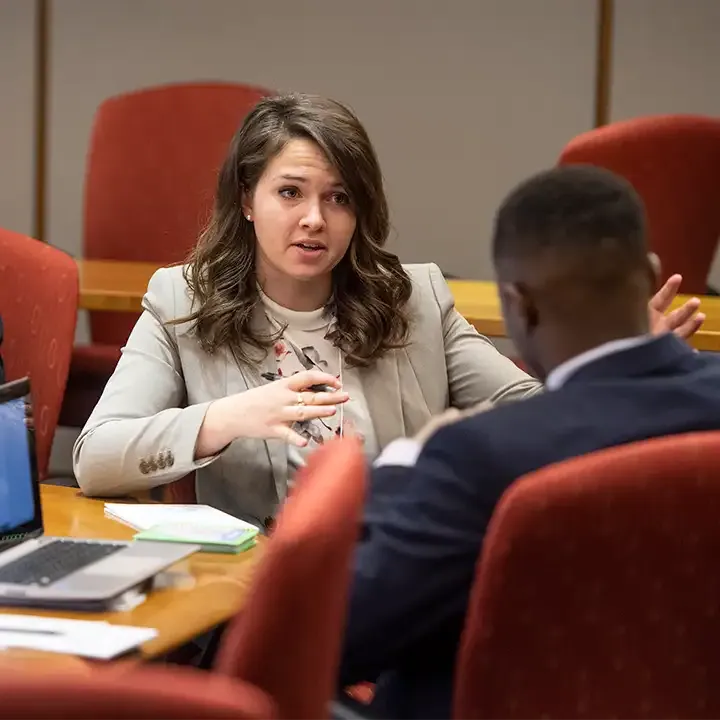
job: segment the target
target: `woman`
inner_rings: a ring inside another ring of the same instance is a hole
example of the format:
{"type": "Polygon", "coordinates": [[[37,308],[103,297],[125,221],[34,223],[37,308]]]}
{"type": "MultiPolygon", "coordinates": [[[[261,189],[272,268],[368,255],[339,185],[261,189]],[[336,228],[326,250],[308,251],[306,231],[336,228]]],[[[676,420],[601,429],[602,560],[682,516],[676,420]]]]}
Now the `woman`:
{"type": "Polygon", "coordinates": [[[377,158],[363,126],[344,105],[319,97],[292,95],[261,100],[236,134],[219,175],[213,217],[186,266],[161,269],[152,277],[143,304],[144,310],[127,343],[118,366],[74,447],[74,470],[81,488],[88,495],[117,495],[168,483],[196,470],[197,499],[262,525],[284,499],[293,471],[318,444],[349,429],[363,437],[370,458],[396,437],[415,434],[433,417],[451,406],[463,409],[484,401],[496,402],[520,398],[537,390],[539,385],[503,356],[455,311],[448,287],[435,265],[402,266],[396,256],[383,249],[389,232],[388,208],[377,158]]]}

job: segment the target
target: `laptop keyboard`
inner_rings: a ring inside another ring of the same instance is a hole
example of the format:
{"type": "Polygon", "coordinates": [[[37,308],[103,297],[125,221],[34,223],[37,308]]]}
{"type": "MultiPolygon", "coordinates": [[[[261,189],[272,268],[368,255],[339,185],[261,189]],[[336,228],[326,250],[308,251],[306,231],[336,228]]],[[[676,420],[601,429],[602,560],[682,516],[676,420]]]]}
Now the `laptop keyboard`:
{"type": "Polygon", "coordinates": [[[42,546],[36,550],[0,568],[0,583],[9,583],[21,585],[36,585],[47,586],[94,562],[125,548],[127,544],[98,543],[75,541],[54,540],[42,546]]]}

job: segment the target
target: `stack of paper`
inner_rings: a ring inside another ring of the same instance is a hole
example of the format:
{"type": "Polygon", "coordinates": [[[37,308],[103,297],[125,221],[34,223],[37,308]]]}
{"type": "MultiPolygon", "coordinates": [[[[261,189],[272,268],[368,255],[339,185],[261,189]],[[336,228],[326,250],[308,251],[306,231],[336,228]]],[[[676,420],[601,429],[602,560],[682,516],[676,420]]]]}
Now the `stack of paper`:
{"type": "Polygon", "coordinates": [[[157,630],[151,628],[116,625],[101,621],[85,621],[29,615],[0,614],[0,648],[22,648],[66,654],[102,660],[109,660],[125,654],[157,636],[157,630]]]}
{"type": "Polygon", "coordinates": [[[197,544],[206,552],[238,553],[253,547],[259,531],[257,527],[210,506],[189,504],[137,504],[105,503],[105,516],[124,523],[140,531],[135,537],[138,540],[158,541],[197,544]]]}

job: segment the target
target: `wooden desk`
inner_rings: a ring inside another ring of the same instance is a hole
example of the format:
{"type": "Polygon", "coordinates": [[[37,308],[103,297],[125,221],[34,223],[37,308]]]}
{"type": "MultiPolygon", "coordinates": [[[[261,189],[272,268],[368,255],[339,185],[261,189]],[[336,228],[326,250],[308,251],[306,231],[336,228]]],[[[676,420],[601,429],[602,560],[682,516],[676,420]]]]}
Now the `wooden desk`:
{"type": "MultiPolygon", "coordinates": [[[[198,553],[176,565],[172,570],[187,571],[194,579],[194,586],[163,589],[152,592],[144,603],[129,612],[85,613],[8,608],[0,608],[0,612],[47,615],[77,619],[102,620],[117,624],[151,627],[158,629],[158,636],[141,647],[141,656],[146,660],[165,654],[234,616],[243,604],[255,566],[262,553],[262,539],[257,547],[237,556],[205,553],[198,553]]],[[[104,517],[104,501],[83,497],[77,489],[42,485],[41,490],[45,527],[47,535],[127,540],[132,538],[134,531],[120,523],[104,517]]]]}
{"type": "MultiPolygon", "coordinates": [[[[490,337],[505,337],[505,330],[495,283],[476,281],[448,281],[458,310],[479,332],[490,337]]],[[[701,296],[701,310],[707,317],[701,329],[692,339],[692,345],[699,350],[720,352],[720,297],[708,296],[701,296]]],[[[690,296],[678,296],[673,303],[673,308],[680,307],[690,296]]]]}
{"type": "Polygon", "coordinates": [[[80,292],[80,308],[88,310],[123,311],[139,312],[141,308],[141,301],[151,276],[160,266],[156,263],[144,263],[109,261],[78,260],[80,292]]]}
{"type": "MultiPolygon", "coordinates": [[[[88,310],[139,311],[141,301],[149,280],[158,265],[153,263],[129,263],[110,261],[79,260],[80,280],[80,307],[88,310]]],[[[500,310],[495,283],[484,281],[450,281],[449,284],[459,312],[470,321],[479,332],[490,337],[505,337],[505,331],[500,310]]],[[[693,339],[693,345],[700,350],[720,351],[720,297],[703,296],[702,301],[702,310],[707,316],[704,326],[693,339]]],[[[680,295],[673,306],[679,306],[686,298],[680,295]]]]}

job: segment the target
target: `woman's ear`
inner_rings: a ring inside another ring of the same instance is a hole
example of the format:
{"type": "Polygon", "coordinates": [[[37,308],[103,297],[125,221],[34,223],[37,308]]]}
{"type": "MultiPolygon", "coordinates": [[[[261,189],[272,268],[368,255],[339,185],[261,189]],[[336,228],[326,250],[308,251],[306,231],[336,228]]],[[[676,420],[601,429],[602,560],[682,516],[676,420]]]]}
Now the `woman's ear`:
{"type": "Polygon", "coordinates": [[[248,221],[252,221],[252,197],[250,193],[244,188],[241,192],[241,206],[243,214],[248,221]]]}

